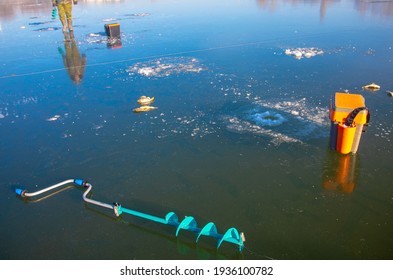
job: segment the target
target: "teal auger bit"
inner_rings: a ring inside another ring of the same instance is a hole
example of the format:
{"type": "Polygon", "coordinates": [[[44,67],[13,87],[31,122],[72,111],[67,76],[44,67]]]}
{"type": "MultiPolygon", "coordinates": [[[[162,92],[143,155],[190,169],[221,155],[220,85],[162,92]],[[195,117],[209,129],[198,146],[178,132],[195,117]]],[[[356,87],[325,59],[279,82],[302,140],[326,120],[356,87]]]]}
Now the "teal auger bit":
{"type": "Polygon", "coordinates": [[[196,220],[192,216],[188,216],[179,222],[179,218],[173,211],[166,214],[165,218],[162,218],[123,207],[118,203],[109,204],[94,200],[87,197],[92,188],[91,184],[80,179],[70,179],[57,184],[32,193],[30,193],[25,190],[19,188],[15,189],[16,194],[22,197],[33,197],[67,185],[73,184],[87,189],[82,196],[85,202],[89,203],[113,210],[116,216],[120,216],[123,212],[134,216],[155,222],[176,227],[176,237],[178,237],[180,231],[185,230],[193,232],[197,235],[196,242],[197,244],[201,236],[207,236],[217,239],[217,250],[223,242],[232,243],[238,245],[239,251],[243,251],[245,239],[243,232],[239,233],[236,228],[230,228],[223,234],[218,233],[216,225],[211,221],[202,228],[198,228],[196,220]]]}

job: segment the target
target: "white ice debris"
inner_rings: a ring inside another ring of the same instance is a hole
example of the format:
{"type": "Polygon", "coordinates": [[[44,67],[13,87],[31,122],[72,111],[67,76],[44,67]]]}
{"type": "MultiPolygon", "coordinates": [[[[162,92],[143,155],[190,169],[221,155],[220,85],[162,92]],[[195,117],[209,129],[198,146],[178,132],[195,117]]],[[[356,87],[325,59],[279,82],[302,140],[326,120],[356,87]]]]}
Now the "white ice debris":
{"type": "Polygon", "coordinates": [[[175,74],[189,73],[191,72],[198,73],[206,69],[200,65],[198,60],[194,58],[182,57],[176,57],[172,58],[162,58],[153,60],[146,62],[137,63],[130,67],[126,70],[130,75],[137,74],[147,77],[166,77],[175,74]]]}
{"type": "Polygon", "coordinates": [[[139,17],[143,17],[151,15],[148,13],[134,13],[136,14],[132,14],[132,16],[139,17]]]}
{"type": "Polygon", "coordinates": [[[60,115],[54,115],[54,116],[47,119],[47,121],[57,121],[60,117],[60,115]]]}
{"type": "Polygon", "coordinates": [[[88,44],[93,44],[97,43],[101,44],[107,44],[108,42],[108,37],[104,35],[97,33],[91,33],[86,36],[86,40],[88,44]]]}
{"type": "Polygon", "coordinates": [[[322,49],[314,48],[292,48],[290,49],[286,49],[285,52],[286,55],[293,56],[297,59],[299,59],[304,58],[302,57],[309,58],[317,55],[321,55],[324,53],[322,49]]]}
{"type": "Polygon", "coordinates": [[[104,22],[115,21],[118,19],[114,18],[106,18],[101,20],[104,22]]]}
{"type": "Polygon", "coordinates": [[[145,76],[149,76],[158,75],[156,74],[160,71],[158,69],[156,70],[151,67],[143,67],[137,70],[138,74],[145,76]]]}

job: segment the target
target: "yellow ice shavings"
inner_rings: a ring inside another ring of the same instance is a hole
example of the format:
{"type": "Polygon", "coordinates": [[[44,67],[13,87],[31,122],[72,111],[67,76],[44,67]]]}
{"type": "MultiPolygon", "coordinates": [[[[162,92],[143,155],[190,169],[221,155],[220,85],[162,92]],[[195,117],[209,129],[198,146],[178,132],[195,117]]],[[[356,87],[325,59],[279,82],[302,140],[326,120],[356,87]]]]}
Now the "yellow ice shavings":
{"type": "Polygon", "coordinates": [[[133,109],[133,112],[138,113],[143,112],[147,112],[149,111],[158,109],[158,107],[154,107],[149,105],[153,102],[154,102],[155,98],[153,97],[141,96],[137,101],[141,106],[138,108],[133,109]]]}
{"type": "Polygon", "coordinates": [[[143,112],[147,112],[149,111],[158,109],[158,107],[148,106],[149,105],[146,105],[142,106],[138,107],[140,108],[135,108],[133,111],[133,112],[138,113],[143,112]]]}
{"type": "Polygon", "coordinates": [[[154,97],[141,96],[137,101],[140,105],[150,105],[153,101],[154,103],[154,97]]]}
{"type": "Polygon", "coordinates": [[[374,83],[372,83],[367,85],[366,85],[362,87],[363,89],[371,91],[376,91],[380,90],[380,86],[374,83]]]}

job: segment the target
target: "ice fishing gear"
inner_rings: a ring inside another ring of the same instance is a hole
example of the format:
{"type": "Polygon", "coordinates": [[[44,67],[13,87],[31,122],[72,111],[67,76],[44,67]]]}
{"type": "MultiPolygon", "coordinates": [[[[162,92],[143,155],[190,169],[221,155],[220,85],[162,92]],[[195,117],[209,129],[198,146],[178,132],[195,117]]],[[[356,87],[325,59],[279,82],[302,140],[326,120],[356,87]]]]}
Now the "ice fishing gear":
{"type": "Polygon", "coordinates": [[[184,230],[193,232],[197,235],[196,244],[202,236],[214,237],[217,241],[217,249],[221,246],[223,242],[228,242],[237,245],[240,252],[243,251],[245,239],[243,233],[239,233],[236,228],[230,228],[223,234],[219,233],[216,226],[213,222],[210,222],[203,227],[199,228],[195,219],[191,216],[187,216],[181,222],[174,212],[167,213],[164,218],[159,217],[126,208],[117,202],[110,204],[91,199],[88,195],[92,189],[92,185],[84,180],[78,179],[71,179],[64,181],[35,192],[28,192],[27,190],[19,188],[15,189],[16,194],[24,198],[29,198],[37,196],[59,188],[65,187],[71,185],[82,187],[86,189],[84,192],[82,197],[85,202],[109,209],[113,210],[115,215],[119,216],[124,213],[129,214],[144,219],[159,223],[176,227],[176,237],[178,236],[180,231],[184,230]]]}
{"type": "Polygon", "coordinates": [[[365,101],[363,96],[358,94],[339,93],[335,93],[330,104],[330,118],[331,122],[330,139],[330,148],[333,150],[337,150],[340,154],[356,153],[360,142],[361,136],[365,129],[368,125],[370,120],[370,115],[369,111],[365,105],[365,101]]]}

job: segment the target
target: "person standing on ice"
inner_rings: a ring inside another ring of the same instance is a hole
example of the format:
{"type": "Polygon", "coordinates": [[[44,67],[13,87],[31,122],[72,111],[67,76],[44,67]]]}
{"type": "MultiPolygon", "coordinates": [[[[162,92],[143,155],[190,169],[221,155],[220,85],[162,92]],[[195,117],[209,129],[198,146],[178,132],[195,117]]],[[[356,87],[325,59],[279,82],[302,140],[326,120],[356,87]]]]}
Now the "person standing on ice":
{"type": "Polygon", "coordinates": [[[72,4],[76,5],[79,2],[76,0],[52,0],[53,7],[57,7],[58,11],[59,18],[62,24],[63,28],[63,32],[67,32],[67,27],[70,32],[73,31],[72,22],[72,4]]]}

